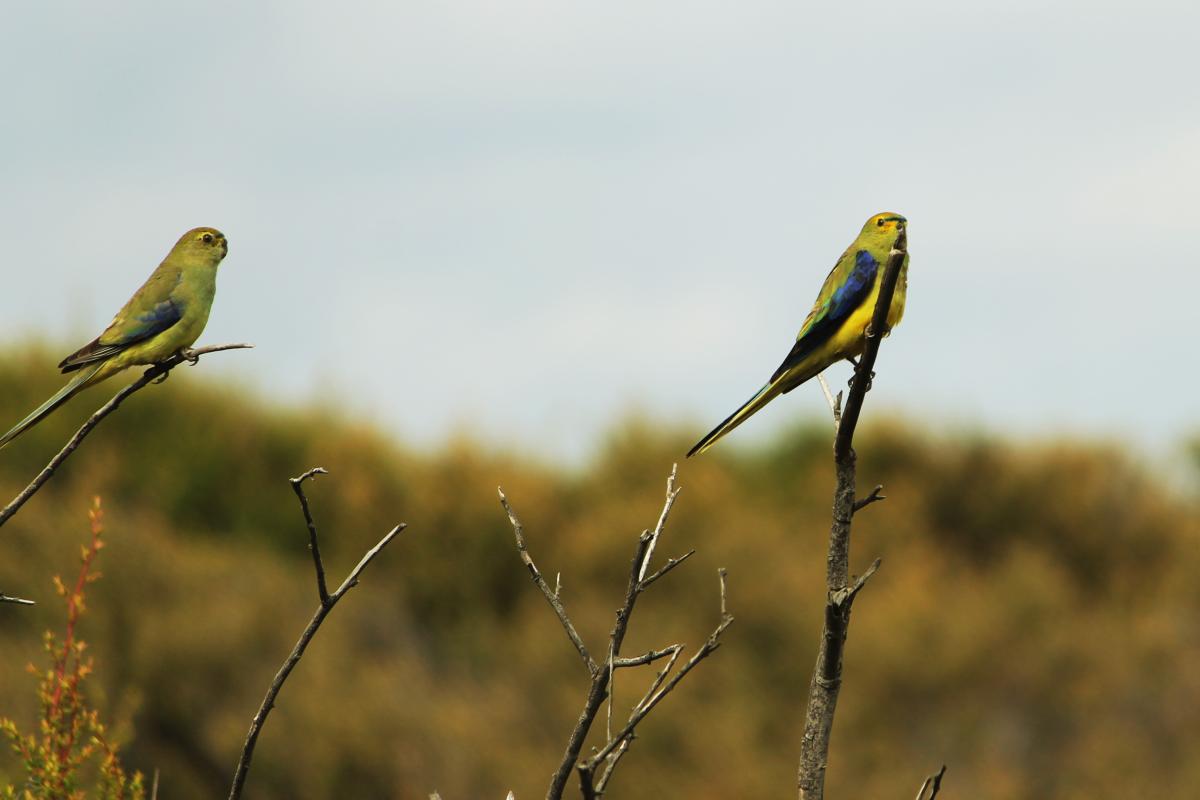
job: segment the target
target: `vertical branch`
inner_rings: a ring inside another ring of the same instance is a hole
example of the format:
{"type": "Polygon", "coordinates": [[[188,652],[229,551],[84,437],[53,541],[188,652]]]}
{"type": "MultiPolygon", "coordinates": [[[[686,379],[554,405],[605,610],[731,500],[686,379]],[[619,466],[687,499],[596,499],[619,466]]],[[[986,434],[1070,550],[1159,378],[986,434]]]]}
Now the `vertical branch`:
{"type": "Polygon", "coordinates": [[[308,512],[307,502],[299,486],[305,479],[317,474],[328,474],[324,469],[317,468],[291,480],[292,485],[301,499],[301,504],[309,525],[310,541],[316,569],[318,592],[322,597],[319,606],[291,652],[273,679],[260,706],[252,720],[235,772],[228,800],[237,800],[241,797],[245,781],[259,734],[282,686],[302,657],[308,645],[328,615],[346,593],[357,585],[361,574],[369,564],[406,526],[402,523],[396,526],[362,557],[336,591],[329,595],[324,589],[324,569],[316,543],[316,529],[308,512]]]}
{"type": "Polygon", "coordinates": [[[590,682],[583,709],[570,735],[562,758],[551,778],[546,800],[560,800],[573,767],[579,770],[581,790],[585,800],[594,800],[602,794],[613,771],[635,737],[635,727],[698,663],[718,648],[720,636],[733,620],[726,608],[724,569],[720,571],[721,620],[717,628],[696,654],[668,681],[668,677],[684,646],[677,644],[631,657],[621,657],[621,649],[636,602],[640,594],[690,557],[695,551],[668,560],[664,566],[647,576],[652,549],[663,532],[668,516],[680,490],[675,481],[676,473],[674,467],[668,480],[665,501],[655,529],[641,532],[631,563],[624,597],[611,630],[604,660],[598,663],[592,658],[563,607],[559,589],[551,590],[528,552],[523,527],[502,490],[499,498],[512,526],[519,556],[589,670],[590,682]],[[616,736],[611,736],[612,704],[609,705],[609,729],[606,744],[600,751],[581,763],[580,754],[597,715],[612,692],[612,680],[616,670],[650,664],[665,658],[669,659],[666,668],[660,671],[643,698],[634,708],[628,721],[616,736]],[[603,763],[604,767],[598,782],[593,779],[603,763]]]}
{"type": "Polygon", "coordinates": [[[853,600],[880,564],[878,560],[851,586],[849,567],[851,523],[855,510],[856,457],[853,447],[853,438],[883,335],[887,332],[887,316],[903,264],[907,256],[905,235],[902,229],[884,269],[870,325],[865,332],[864,350],[855,370],[853,382],[838,421],[834,449],[836,483],[827,564],[827,599],[823,629],[807,702],[798,775],[799,797],[803,800],[822,800],[832,726],[841,684],[842,662],[853,600]]]}
{"type": "Polygon", "coordinates": [[[329,602],[329,598],[322,558],[320,554],[317,531],[302,484],[305,480],[313,478],[318,475],[324,475],[329,473],[324,468],[316,467],[295,478],[290,479],[290,483],[300,503],[310,536],[310,542],[309,547],[314,563],[318,593],[321,603],[325,604],[329,602]]]}

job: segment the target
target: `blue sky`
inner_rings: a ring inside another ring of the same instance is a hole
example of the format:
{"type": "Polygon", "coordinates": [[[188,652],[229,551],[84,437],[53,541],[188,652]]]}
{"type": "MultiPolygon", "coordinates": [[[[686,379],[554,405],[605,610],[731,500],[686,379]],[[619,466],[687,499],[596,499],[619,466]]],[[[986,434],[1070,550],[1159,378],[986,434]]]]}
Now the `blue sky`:
{"type": "MultiPolygon", "coordinates": [[[[462,431],[553,456],[578,456],[631,407],[703,433],[752,393],[781,361],[825,274],[869,214],[892,209],[909,217],[912,260],[907,318],[883,349],[871,402],[930,419],[1032,435],[1056,430],[1117,436],[1155,450],[1200,427],[1195,336],[1200,269],[1192,250],[1200,232],[1200,7],[1193,3],[1054,2],[850,4],[660,2],[656,3],[515,2],[23,3],[7,10],[0,41],[6,111],[0,130],[0,220],[6,245],[0,336],[18,341],[32,333],[74,347],[95,335],[187,227],[214,224],[231,240],[205,342],[254,341],[257,350],[209,359],[206,374],[236,377],[288,401],[333,400],[423,445],[462,431]]],[[[804,388],[765,409],[737,435],[751,441],[824,407],[818,388],[804,388]]]]}

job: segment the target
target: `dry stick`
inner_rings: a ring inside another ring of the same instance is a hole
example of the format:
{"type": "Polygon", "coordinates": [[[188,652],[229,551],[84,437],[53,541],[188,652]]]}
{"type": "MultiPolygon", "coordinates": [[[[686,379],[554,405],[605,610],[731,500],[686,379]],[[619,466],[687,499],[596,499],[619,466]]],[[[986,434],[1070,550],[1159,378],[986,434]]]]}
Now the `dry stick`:
{"type": "MultiPolygon", "coordinates": [[[[557,800],[561,798],[572,768],[577,762],[585,740],[596,715],[608,694],[611,662],[607,659],[593,675],[583,711],[569,738],[565,753],[553,776],[547,795],[547,800],[557,800]]],[[[640,591],[639,573],[652,536],[647,530],[639,538],[631,568],[624,601],[616,616],[616,620],[610,634],[609,650],[612,659],[618,657],[632,611],[640,591]]]]}
{"type": "Polygon", "coordinates": [[[591,675],[595,675],[599,669],[589,654],[585,645],[571,622],[559,597],[559,589],[552,592],[528,553],[524,537],[524,529],[511,507],[502,489],[498,488],[499,498],[513,528],[517,547],[521,558],[530,573],[531,578],[541,591],[555,612],[568,636],[583,660],[591,675]]]}
{"type": "Polygon", "coordinates": [[[849,579],[849,549],[852,517],[855,510],[855,483],[856,459],[852,442],[883,334],[887,332],[887,316],[906,254],[906,236],[901,232],[885,266],[871,322],[866,332],[864,350],[855,370],[853,382],[838,423],[834,451],[837,481],[827,563],[827,601],[823,631],[809,692],[798,773],[799,797],[803,800],[822,800],[831,732],[841,682],[842,660],[853,600],[878,565],[878,561],[851,587],[849,579]]]}
{"type": "MultiPolygon", "coordinates": [[[[611,676],[617,669],[651,663],[669,657],[667,665],[635,711],[645,705],[644,712],[638,716],[638,721],[662,698],[654,696],[679,656],[683,645],[676,645],[628,658],[620,657],[620,650],[636,600],[646,588],[687,559],[692,553],[668,561],[667,565],[643,579],[648,568],[649,550],[661,534],[679,489],[674,485],[674,468],[668,486],[663,509],[654,531],[644,531],[639,537],[632,562],[623,602],[610,633],[604,661],[598,664],[592,659],[565,611],[557,591],[552,591],[529,555],[522,526],[503,492],[499,491],[500,500],[513,528],[518,552],[530,575],[552,608],[571,641],[589,669],[591,680],[585,704],[578,721],[571,733],[562,760],[553,775],[547,793],[547,800],[560,800],[573,766],[577,764],[585,740],[595,719],[611,690],[611,676]]],[[[625,742],[609,762],[605,775],[609,774],[633,735],[631,729],[620,733],[625,742]]],[[[671,683],[671,687],[701,659],[695,658],[671,683]]],[[[724,580],[722,576],[722,612],[724,616],[724,580]]],[[[716,648],[705,644],[704,656],[716,648]]],[[[729,624],[730,618],[719,627],[718,634],[729,624]]]]}
{"type": "Polygon", "coordinates": [[[329,599],[323,563],[319,548],[317,530],[311,514],[307,498],[303,490],[302,485],[305,480],[312,479],[319,475],[327,475],[328,471],[320,467],[316,467],[289,481],[300,503],[310,537],[309,548],[313,558],[319,599],[322,604],[328,603],[329,599]]]}
{"type": "Polygon", "coordinates": [[[727,571],[723,568],[718,570],[720,585],[720,622],[703,645],[664,686],[663,681],[679,654],[678,650],[672,654],[672,659],[667,668],[660,672],[647,695],[635,706],[624,728],[615,736],[610,738],[606,745],[579,767],[581,790],[585,800],[591,800],[603,792],[615,764],[615,759],[602,776],[602,783],[593,786],[593,776],[598,765],[619,748],[628,749],[627,741],[633,737],[636,727],[664,697],[672,691],[691,670],[720,646],[720,636],[734,620],[727,610],[726,599],[726,583],[727,571]]]}
{"type": "Polygon", "coordinates": [[[673,464],[672,469],[667,481],[666,494],[666,500],[652,535],[645,558],[638,576],[639,581],[644,580],[657,543],[664,529],[670,512],[681,489],[676,487],[677,471],[677,464],[673,464]]]}
{"type": "MultiPolygon", "coordinates": [[[[342,597],[351,589],[358,585],[359,576],[369,564],[407,525],[401,523],[388,532],[378,543],[365,554],[336,591],[323,598],[315,613],[268,689],[263,701],[253,719],[237,766],[228,800],[236,800],[241,796],[244,784],[258,736],[283,684],[302,657],[306,648],[327,616],[342,597]]],[[[316,539],[316,529],[308,512],[307,503],[298,487],[305,479],[317,474],[328,474],[325,470],[318,468],[290,481],[301,498],[301,503],[310,531],[310,542],[315,545],[316,539]]],[[[324,575],[318,548],[313,547],[313,551],[319,584],[324,575]]]]}
{"type": "Polygon", "coordinates": [[[9,603],[23,605],[35,605],[35,601],[7,595],[0,591],[0,603],[9,603]]]}
{"type": "Polygon", "coordinates": [[[886,495],[881,494],[883,487],[882,485],[876,485],[870,494],[865,498],[857,499],[852,506],[852,512],[856,514],[864,508],[872,504],[886,499],[886,495]]]}
{"type": "Polygon", "coordinates": [[[836,397],[833,395],[823,374],[818,372],[817,379],[833,415],[835,431],[840,424],[841,416],[841,409],[842,393],[840,390],[836,397]]]}
{"type": "Polygon", "coordinates": [[[107,416],[114,411],[131,395],[157,379],[164,379],[172,369],[185,362],[195,364],[201,355],[228,350],[253,348],[251,344],[235,344],[211,346],[182,351],[147,369],[139,379],[120,390],[85,422],[63,448],[25,489],[0,511],[0,526],[4,525],[49,479],[63,462],[75,451],[90,432],[107,416]]]}

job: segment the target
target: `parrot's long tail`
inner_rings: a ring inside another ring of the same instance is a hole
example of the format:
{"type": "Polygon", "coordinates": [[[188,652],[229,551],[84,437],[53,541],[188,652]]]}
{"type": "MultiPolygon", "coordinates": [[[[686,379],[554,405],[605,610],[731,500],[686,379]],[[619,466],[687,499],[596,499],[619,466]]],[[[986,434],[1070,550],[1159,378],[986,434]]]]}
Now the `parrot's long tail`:
{"type": "Polygon", "coordinates": [[[73,378],[49,399],[17,424],[0,438],[0,448],[4,447],[19,435],[39,422],[81,390],[87,386],[89,381],[96,375],[105,364],[102,362],[78,371],[73,378]]]}
{"type": "Polygon", "coordinates": [[[688,453],[688,457],[699,453],[703,453],[719,439],[734,429],[755,413],[783,391],[784,381],[778,380],[765,385],[750,399],[697,443],[688,453]]]}

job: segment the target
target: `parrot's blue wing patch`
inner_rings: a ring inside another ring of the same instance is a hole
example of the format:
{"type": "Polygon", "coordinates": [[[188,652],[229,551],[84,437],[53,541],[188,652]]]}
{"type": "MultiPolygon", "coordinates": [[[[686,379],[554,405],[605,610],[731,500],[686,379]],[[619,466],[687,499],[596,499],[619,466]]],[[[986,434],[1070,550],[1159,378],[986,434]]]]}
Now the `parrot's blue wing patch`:
{"type": "Polygon", "coordinates": [[[79,369],[89,364],[107,360],[131,346],[165,331],[177,323],[183,317],[183,308],[173,300],[167,299],[157,304],[148,311],[131,319],[132,324],[122,330],[119,335],[113,335],[107,332],[66,358],[58,365],[64,374],[79,369]]]}
{"type": "Polygon", "coordinates": [[[813,322],[797,342],[771,378],[771,382],[776,381],[793,367],[800,363],[835,334],[846,320],[869,296],[879,268],[879,262],[864,248],[855,253],[855,265],[844,283],[834,291],[820,317],[813,322]]]}

